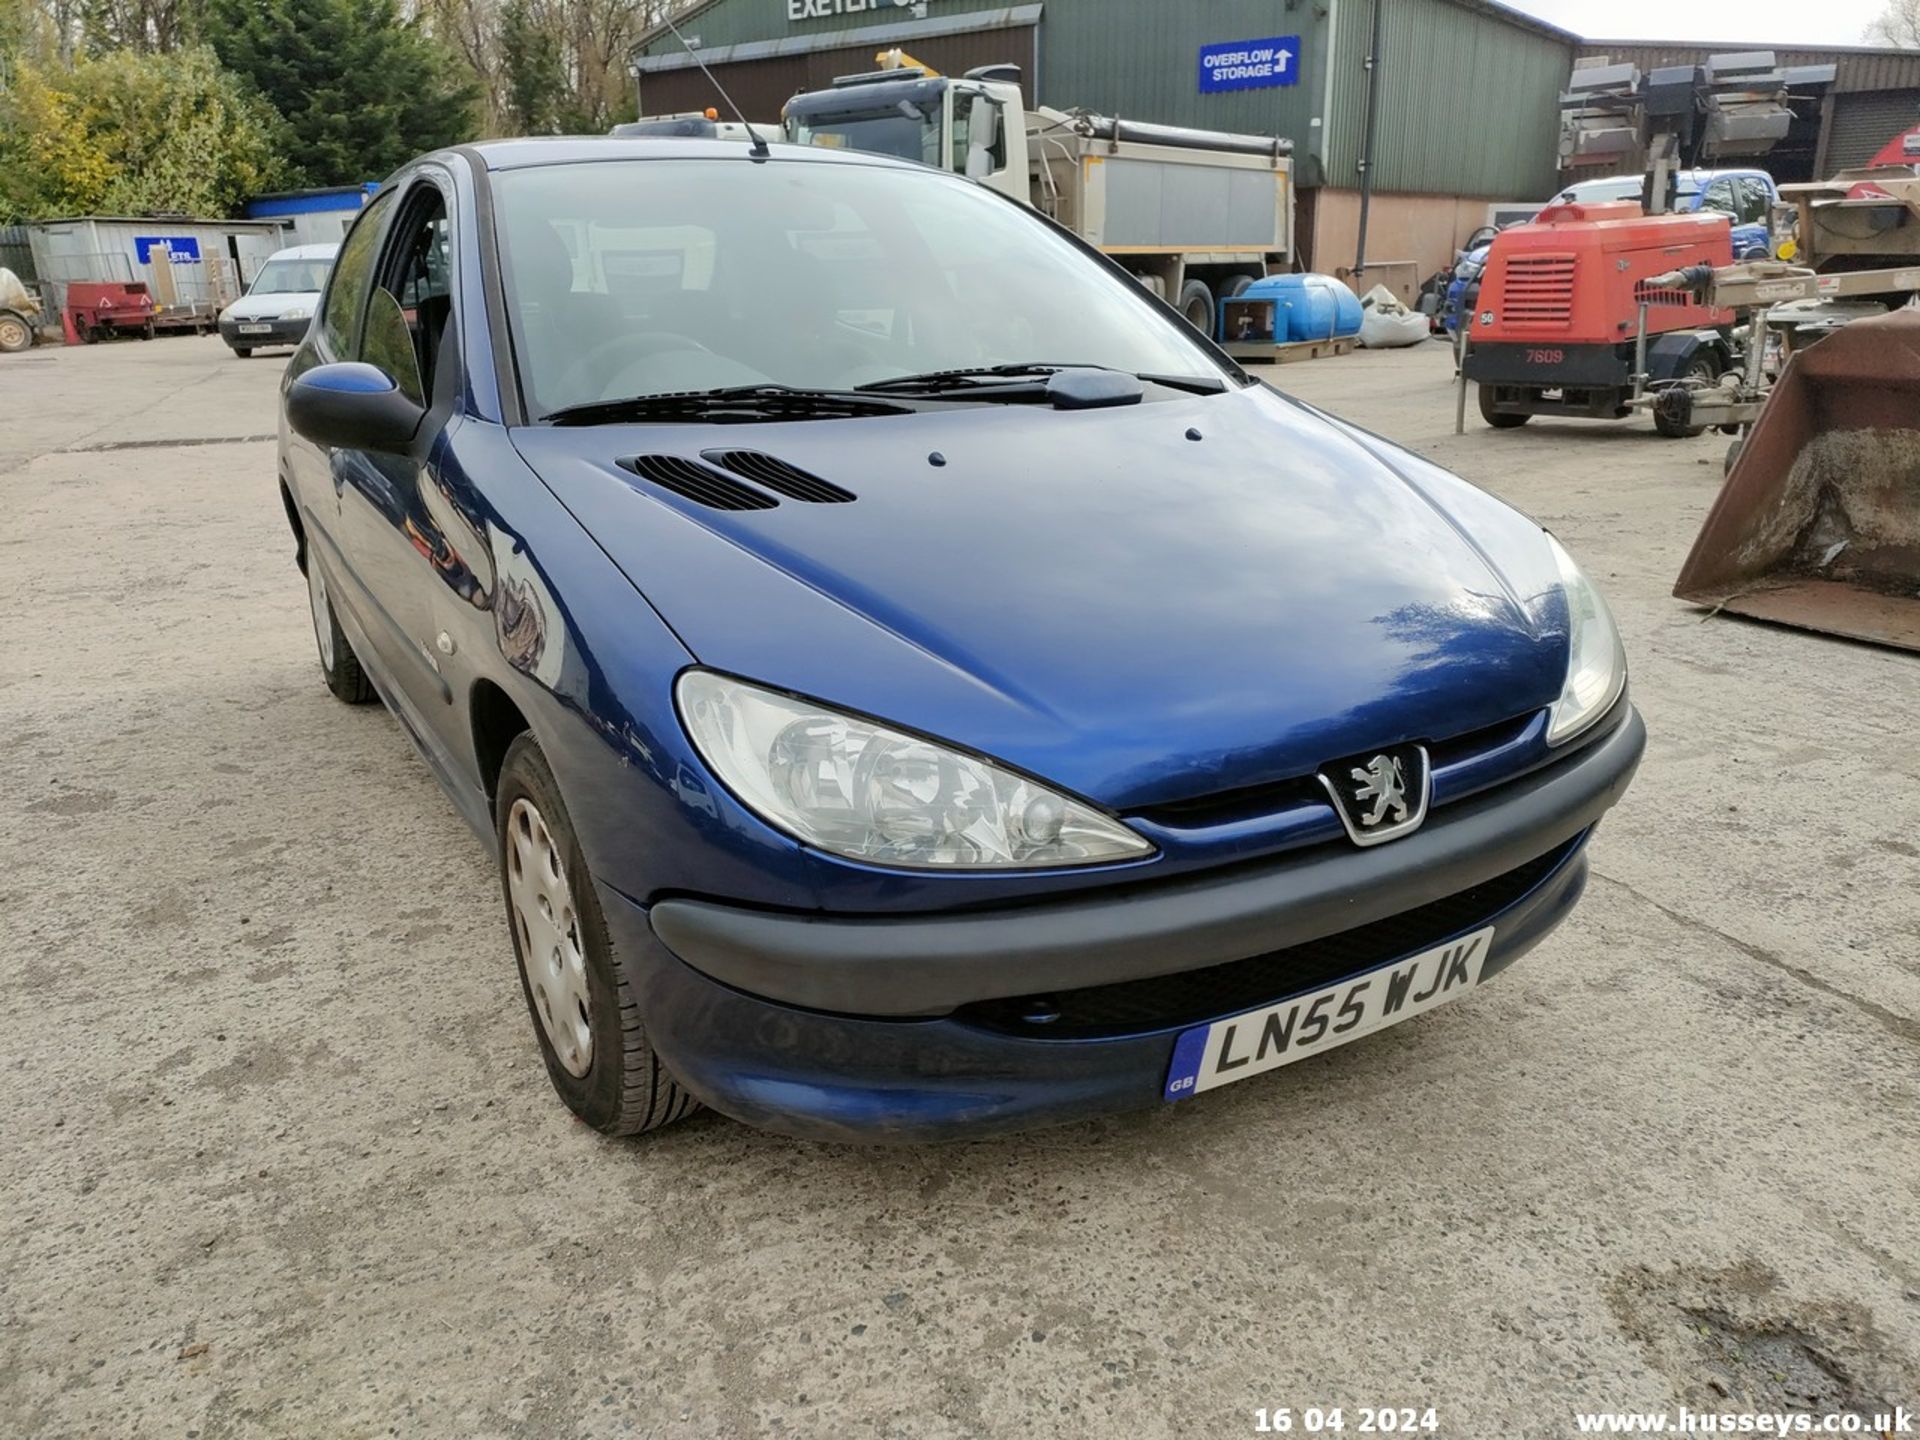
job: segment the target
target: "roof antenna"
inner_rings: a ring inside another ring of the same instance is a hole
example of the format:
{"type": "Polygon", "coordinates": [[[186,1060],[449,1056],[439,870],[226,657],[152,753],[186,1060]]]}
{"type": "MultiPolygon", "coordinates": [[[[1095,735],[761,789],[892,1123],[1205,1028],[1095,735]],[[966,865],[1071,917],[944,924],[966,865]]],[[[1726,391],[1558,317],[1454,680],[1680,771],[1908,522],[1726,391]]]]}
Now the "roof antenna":
{"type": "Polygon", "coordinates": [[[735,115],[750,139],[750,157],[756,161],[764,161],[770,158],[770,151],[765,140],[756,132],[741,110],[677,27],[670,14],[662,14],[662,20],[735,115]]]}

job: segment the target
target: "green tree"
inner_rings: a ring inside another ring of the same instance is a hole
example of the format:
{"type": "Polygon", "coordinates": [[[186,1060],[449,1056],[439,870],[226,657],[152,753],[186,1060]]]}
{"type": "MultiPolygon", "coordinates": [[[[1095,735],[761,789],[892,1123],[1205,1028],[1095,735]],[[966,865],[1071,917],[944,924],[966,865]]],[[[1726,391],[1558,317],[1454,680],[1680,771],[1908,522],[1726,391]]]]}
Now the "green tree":
{"type": "Polygon", "coordinates": [[[134,213],[173,211],[202,215],[227,215],[242,198],[282,182],[284,171],[275,143],[280,117],[203,47],[159,55],[123,51],[80,60],[69,73],[25,62],[0,100],[0,221],[89,212],[134,213]]]}
{"type": "Polygon", "coordinates": [[[528,0],[505,0],[498,10],[496,47],[502,83],[498,100],[505,131],[514,134],[552,134],[567,88],[559,37],[533,13],[528,0]]]}
{"type": "Polygon", "coordinates": [[[306,184],[346,184],[383,176],[418,153],[471,138],[474,89],[455,75],[444,52],[414,25],[400,19],[393,0],[209,0],[205,21],[208,38],[226,66],[248,79],[287,120],[286,158],[306,184]]]}
{"type": "Polygon", "coordinates": [[[79,0],[80,25],[88,51],[98,55],[124,48],[145,52],[167,52],[197,42],[202,0],[79,0]]]}

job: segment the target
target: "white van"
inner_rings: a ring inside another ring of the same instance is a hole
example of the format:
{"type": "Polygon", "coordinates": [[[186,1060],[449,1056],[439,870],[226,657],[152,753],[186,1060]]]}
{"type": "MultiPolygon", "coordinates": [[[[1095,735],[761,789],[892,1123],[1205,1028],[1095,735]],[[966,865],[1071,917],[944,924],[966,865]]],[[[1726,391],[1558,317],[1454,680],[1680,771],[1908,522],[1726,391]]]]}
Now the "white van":
{"type": "Polygon", "coordinates": [[[221,313],[218,323],[221,336],[239,357],[246,358],[258,347],[299,344],[306,334],[339,245],[328,243],[291,247],[274,253],[257,274],[248,292],[221,313]]]}

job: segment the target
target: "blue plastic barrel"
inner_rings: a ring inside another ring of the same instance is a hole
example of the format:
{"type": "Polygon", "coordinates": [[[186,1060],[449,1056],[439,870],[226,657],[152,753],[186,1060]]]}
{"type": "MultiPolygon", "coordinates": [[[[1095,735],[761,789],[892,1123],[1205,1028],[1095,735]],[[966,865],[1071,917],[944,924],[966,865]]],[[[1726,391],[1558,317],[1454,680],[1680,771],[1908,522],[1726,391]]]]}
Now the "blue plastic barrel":
{"type": "Polygon", "coordinates": [[[1275,343],[1320,340],[1357,335],[1364,315],[1359,301],[1351,289],[1336,277],[1315,273],[1273,275],[1254,282],[1237,298],[1250,301],[1267,300],[1275,302],[1275,343]]]}

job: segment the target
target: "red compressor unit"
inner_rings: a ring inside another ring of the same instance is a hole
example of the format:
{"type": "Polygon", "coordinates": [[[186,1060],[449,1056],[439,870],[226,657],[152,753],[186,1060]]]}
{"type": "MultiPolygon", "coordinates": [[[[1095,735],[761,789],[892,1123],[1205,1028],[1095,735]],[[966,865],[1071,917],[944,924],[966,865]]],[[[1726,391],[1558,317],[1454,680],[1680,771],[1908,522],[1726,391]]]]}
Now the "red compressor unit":
{"type": "Polygon", "coordinates": [[[68,331],[73,343],[92,343],[120,332],[138,333],[144,340],[153,338],[155,331],[155,305],[148,287],[144,282],[70,282],[67,287],[65,310],[68,331]]]}
{"type": "MultiPolygon", "coordinates": [[[[1646,216],[1637,201],[1549,205],[1532,222],[1501,231],[1492,242],[1470,328],[1464,375],[1477,384],[1481,416],[1494,428],[1518,427],[1537,414],[1614,420],[1629,415],[1640,340],[1640,305],[1635,296],[1636,281],[1691,265],[1727,266],[1732,263],[1730,219],[1716,212],[1646,216]]],[[[1677,296],[1646,311],[1645,388],[1712,382],[1734,362],[1733,314],[1677,296]]],[[[1679,426],[1655,409],[1655,427],[1667,435],[1699,434],[1702,427],[1679,426]]]]}

